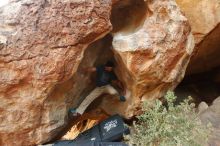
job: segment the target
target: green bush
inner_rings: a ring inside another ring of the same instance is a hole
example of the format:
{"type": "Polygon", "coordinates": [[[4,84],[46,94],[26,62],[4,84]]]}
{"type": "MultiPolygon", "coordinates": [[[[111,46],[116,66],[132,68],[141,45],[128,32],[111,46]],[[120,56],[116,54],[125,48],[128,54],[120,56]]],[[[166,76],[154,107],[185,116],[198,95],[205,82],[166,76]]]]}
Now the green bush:
{"type": "Polygon", "coordinates": [[[201,122],[195,110],[195,104],[191,103],[191,99],[190,97],[181,103],[177,105],[174,104],[176,97],[173,92],[168,92],[165,97],[166,101],[164,105],[160,100],[154,100],[152,105],[152,102],[145,102],[142,109],[143,113],[138,117],[138,122],[134,123],[132,127],[132,131],[130,136],[126,137],[128,144],[134,146],[199,146],[207,143],[208,137],[212,129],[208,126],[204,126],[201,122]]]}

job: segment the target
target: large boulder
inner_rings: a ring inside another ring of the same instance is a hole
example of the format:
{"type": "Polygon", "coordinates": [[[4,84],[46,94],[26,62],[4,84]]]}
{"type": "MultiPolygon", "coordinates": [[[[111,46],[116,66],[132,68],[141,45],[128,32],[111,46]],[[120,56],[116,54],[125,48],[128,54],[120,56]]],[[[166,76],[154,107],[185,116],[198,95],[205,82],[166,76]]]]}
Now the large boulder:
{"type": "Polygon", "coordinates": [[[103,37],[111,31],[113,26],[113,50],[117,65],[116,71],[125,86],[127,101],[123,104],[116,98],[108,98],[104,97],[100,107],[109,114],[119,113],[125,117],[128,118],[134,115],[139,107],[141,101],[150,98],[160,98],[168,89],[172,89],[180,82],[184,75],[186,67],[189,61],[194,45],[193,37],[187,20],[181,13],[174,0],[153,1],[133,0],[114,1],[113,10],[111,0],[56,0],[52,1],[44,0],[11,0],[5,5],[0,7],[0,102],[0,145],[13,146],[21,146],[32,145],[47,142],[57,135],[64,127],[67,123],[67,112],[70,107],[76,107],[95,85],[90,85],[90,75],[82,73],[83,68],[102,62],[113,56],[112,52],[110,49],[112,40],[110,35],[103,37]],[[112,16],[110,19],[111,13],[112,8],[112,16]]]}
{"type": "Polygon", "coordinates": [[[139,7],[131,9],[128,3],[124,4],[119,2],[118,6],[113,7],[113,14],[118,12],[119,10],[121,15],[117,15],[115,19],[113,19],[113,45],[114,53],[117,63],[118,63],[117,72],[126,87],[127,91],[126,96],[128,102],[122,103],[116,102],[118,99],[105,98],[102,103],[102,107],[109,113],[119,113],[127,117],[131,117],[139,111],[141,101],[151,98],[158,98],[164,95],[167,91],[167,90],[175,88],[182,79],[183,79],[187,65],[194,47],[194,40],[190,30],[191,30],[187,20],[182,14],[175,2],[176,1],[170,0],[159,1],[155,0],[146,2],[136,1],[130,4],[130,5],[139,7]],[[120,23],[114,23],[117,19],[120,20],[124,19],[127,25],[124,25],[120,23]],[[134,10],[133,13],[127,9],[124,11],[121,10],[122,5],[129,7],[129,10],[134,10]],[[119,25],[125,27],[117,27],[119,25]],[[144,13],[141,16],[140,13],[144,13]],[[116,26],[117,30],[114,30],[116,26]]]}
{"type": "MultiPolygon", "coordinates": [[[[8,3],[0,8],[0,40],[1,44],[0,53],[0,97],[1,101],[0,106],[0,146],[19,146],[34,145],[38,143],[43,143],[48,141],[58,133],[66,123],[66,118],[67,112],[73,100],[75,99],[75,105],[79,99],[79,95],[77,95],[85,86],[84,80],[76,72],[81,61],[85,50],[89,44],[102,37],[110,31],[112,27],[110,22],[111,4],[111,0],[93,0],[87,1],[81,0],[56,0],[52,1],[42,0],[16,0],[8,3]]],[[[88,64],[94,62],[92,56],[88,64]]],[[[94,53],[97,51],[94,48],[94,53]]]]}
{"type": "Polygon", "coordinates": [[[177,3],[188,19],[190,24],[191,25],[193,34],[195,38],[196,46],[194,54],[189,64],[187,71],[188,74],[192,74],[197,73],[208,71],[216,67],[220,66],[220,58],[219,60],[220,52],[220,1],[218,0],[176,0],[177,3]]]}

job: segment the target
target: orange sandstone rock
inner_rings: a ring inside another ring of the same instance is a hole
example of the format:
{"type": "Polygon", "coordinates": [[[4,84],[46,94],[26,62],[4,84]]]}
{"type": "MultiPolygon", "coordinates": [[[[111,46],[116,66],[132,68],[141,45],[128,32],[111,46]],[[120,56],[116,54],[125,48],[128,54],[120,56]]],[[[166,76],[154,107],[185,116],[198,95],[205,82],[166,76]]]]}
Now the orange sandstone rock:
{"type": "Polygon", "coordinates": [[[100,63],[112,57],[110,49],[111,45],[111,41],[108,37],[102,38],[113,29],[113,50],[117,65],[116,71],[125,86],[127,101],[124,103],[120,102],[117,98],[105,96],[101,102],[100,107],[109,114],[119,113],[128,119],[135,114],[140,105],[141,101],[151,98],[160,98],[168,89],[172,89],[180,82],[184,75],[186,67],[189,61],[194,45],[193,37],[186,17],[182,15],[174,0],[152,0],[154,1],[132,0],[115,1],[112,9],[112,0],[17,0],[0,7],[0,100],[0,145],[13,146],[21,146],[41,144],[49,141],[59,133],[67,123],[67,112],[70,107],[76,107],[91,90],[95,86],[90,83],[90,75],[82,73],[84,67],[93,66],[97,61],[100,63]]]}
{"type": "MultiPolygon", "coordinates": [[[[105,110],[112,114],[115,113],[119,113],[128,118],[133,116],[140,108],[140,102],[152,98],[152,99],[162,97],[168,89],[172,89],[177,86],[179,82],[184,78],[185,71],[194,47],[194,41],[189,24],[186,17],[181,12],[175,1],[171,0],[158,1],[148,1],[138,4],[140,6],[147,5],[143,9],[146,11],[140,10],[143,14],[142,18],[140,23],[137,23],[137,17],[128,11],[124,11],[124,18],[128,25],[120,29],[113,33],[113,43],[114,53],[117,63],[118,63],[117,72],[127,89],[127,95],[126,93],[127,102],[117,102],[117,99],[107,98],[103,101],[102,106],[105,110]]],[[[118,17],[122,19],[123,15],[118,17]]]]}
{"type": "Polygon", "coordinates": [[[193,57],[192,58],[189,64],[187,71],[188,74],[198,73],[211,70],[212,69],[219,66],[220,64],[220,9],[220,1],[218,0],[176,0],[177,3],[188,19],[190,24],[191,25],[193,34],[195,38],[196,46],[193,57]]]}
{"type": "Polygon", "coordinates": [[[37,144],[47,142],[52,138],[66,125],[67,112],[72,102],[75,99],[79,100],[79,96],[68,95],[71,89],[76,89],[84,81],[74,81],[75,79],[70,80],[76,72],[83,57],[84,51],[91,43],[107,34],[112,28],[110,21],[111,1],[107,0],[91,0],[87,1],[57,0],[50,1],[46,0],[20,0],[16,1],[12,1],[0,8],[0,41],[1,45],[0,54],[0,97],[1,101],[0,106],[0,146],[24,146],[37,144]]]}

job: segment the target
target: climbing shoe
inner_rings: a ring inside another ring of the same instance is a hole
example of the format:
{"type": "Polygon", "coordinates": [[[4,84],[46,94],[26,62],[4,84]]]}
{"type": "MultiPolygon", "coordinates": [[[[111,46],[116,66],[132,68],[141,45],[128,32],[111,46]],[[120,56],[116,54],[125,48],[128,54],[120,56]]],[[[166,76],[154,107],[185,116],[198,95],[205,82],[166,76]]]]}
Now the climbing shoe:
{"type": "Polygon", "coordinates": [[[120,101],[125,102],[126,100],[125,96],[121,96],[119,97],[120,101]]]}

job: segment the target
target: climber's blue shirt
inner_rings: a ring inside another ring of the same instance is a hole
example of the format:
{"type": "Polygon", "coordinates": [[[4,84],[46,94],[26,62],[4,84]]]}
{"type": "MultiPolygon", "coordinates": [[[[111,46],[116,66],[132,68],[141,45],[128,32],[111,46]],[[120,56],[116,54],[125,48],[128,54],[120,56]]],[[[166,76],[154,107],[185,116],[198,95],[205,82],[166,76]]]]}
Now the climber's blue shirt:
{"type": "Polygon", "coordinates": [[[101,65],[103,66],[100,66],[96,67],[97,76],[96,79],[97,77],[96,82],[96,86],[100,87],[103,86],[110,84],[112,80],[116,80],[117,78],[113,71],[109,72],[105,70],[105,66],[101,65]]]}

